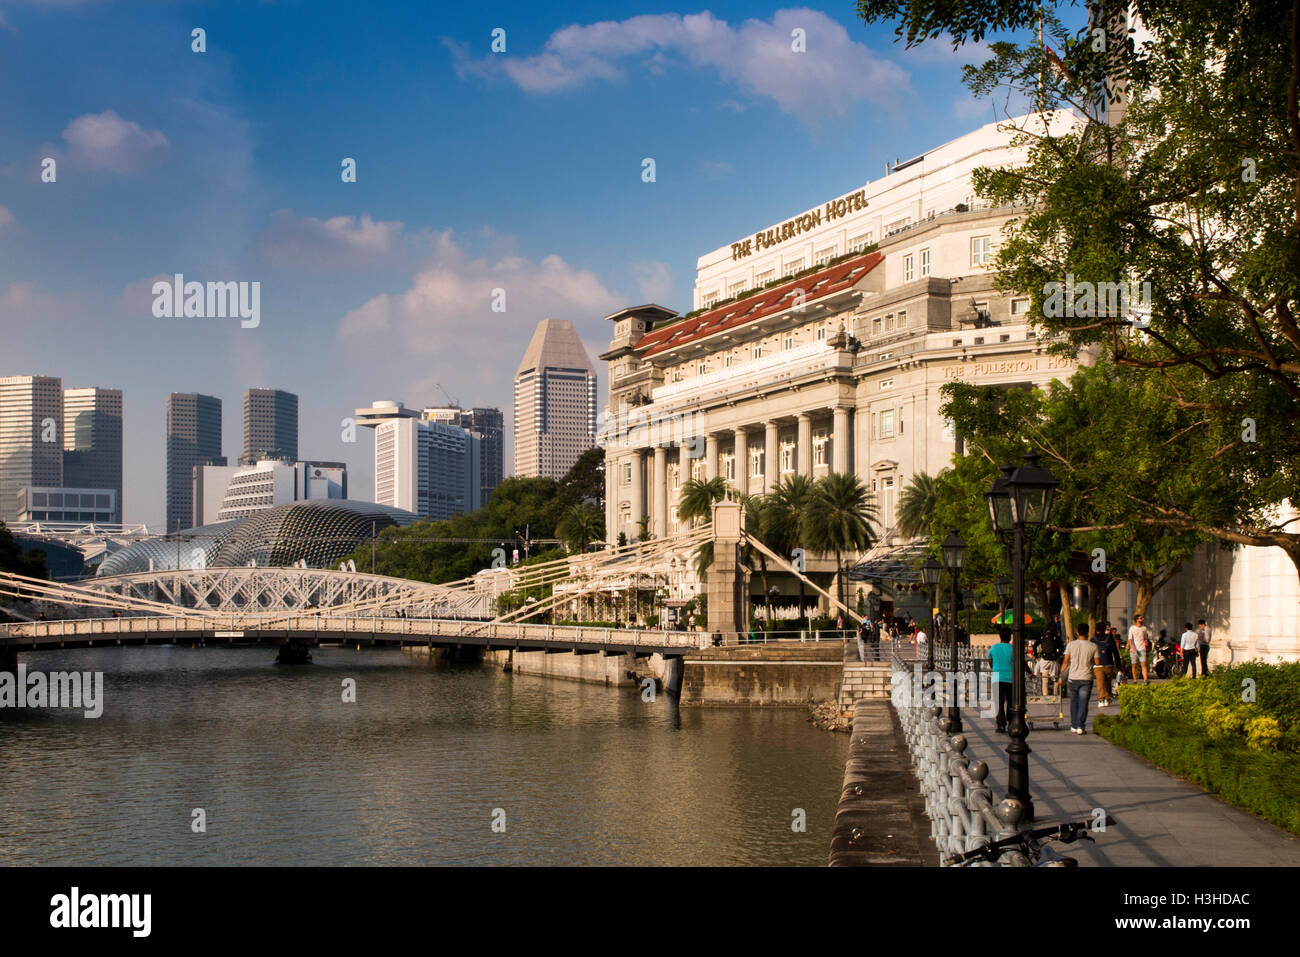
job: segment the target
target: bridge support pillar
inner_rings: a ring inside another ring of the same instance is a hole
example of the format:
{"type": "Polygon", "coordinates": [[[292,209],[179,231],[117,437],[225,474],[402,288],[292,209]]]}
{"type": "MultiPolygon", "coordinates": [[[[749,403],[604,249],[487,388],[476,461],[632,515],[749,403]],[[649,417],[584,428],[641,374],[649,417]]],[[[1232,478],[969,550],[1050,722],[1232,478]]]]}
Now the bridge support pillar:
{"type": "Polygon", "coordinates": [[[715,635],[748,634],[749,603],[747,570],[739,558],[744,525],[744,510],[738,502],[722,501],[714,504],[712,518],[713,546],[713,562],[708,569],[706,585],[708,631],[715,635]]]}

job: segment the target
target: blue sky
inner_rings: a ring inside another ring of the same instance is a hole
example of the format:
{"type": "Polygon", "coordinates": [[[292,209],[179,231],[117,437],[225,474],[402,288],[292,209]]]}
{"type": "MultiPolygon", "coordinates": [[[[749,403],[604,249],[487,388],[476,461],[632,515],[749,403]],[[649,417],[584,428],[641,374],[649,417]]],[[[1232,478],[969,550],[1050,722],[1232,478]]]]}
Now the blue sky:
{"type": "Polygon", "coordinates": [[[820,8],[756,4],[484,4],[186,3],[0,0],[0,374],[58,374],[67,386],[121,387],[125,398],[127,520],[163,520],[165,395],[198,390],[224,399],[224,451],[234,459],[242,443],[241,396],[248,386],[277,386],[300,394],[300,454],[349,463],[354,497],[368,497],[372,488],[371,436],[344,443],[341,420],[375,398],[398,398],[413,406],[443,402],[438,383],[463,404],[510,406],[512,376],[536,321],[549,316],[574,320],[594,359],[610,337],[603,315],[646,300],[687,311],[698,255],[884,174],[885,161],[915,155],[995,118],[992,102],[973,103],[961,82],[961,65],[982,55],[937,41],[907,52],[887,25],[862,25],[850,0],[820,8]],[[261,282],[261,323],[247,330],[235,319],[155,318],[151,282],[178,272],[193,280],[261,282]],[[343,158],[357,160],[357,182],[341,182],[343,158]],[[193,28],[206,30],[206,53],[191,51],[193,28]],[[40,181],[46,156],[58,164],[55,183],[40,181]],[[490,310],[494,288],[506,289],[506,312],[490,310]],[[645,157],[656,160],[656,182],[641,181],[645,157]],[[506,30],[504,54],[490,51],[495,28],[506,30]],[[805,31],[806,53],[790,50],[795,28],[805,31]]]}

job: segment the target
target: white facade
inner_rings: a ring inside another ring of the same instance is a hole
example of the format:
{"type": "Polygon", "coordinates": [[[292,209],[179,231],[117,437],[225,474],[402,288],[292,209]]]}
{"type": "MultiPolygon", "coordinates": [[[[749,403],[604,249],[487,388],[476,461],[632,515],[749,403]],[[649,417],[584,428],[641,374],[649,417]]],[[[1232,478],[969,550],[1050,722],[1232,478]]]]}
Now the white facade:
{"type": "Polygon", "coordinates": [[[301,462],[292,463],[268,458],[247,466],[205,466],[196,468],[195,495],[196,525],[245,518],[269,507],[309,499],[346,498],[347,473],[343,463],[301,462]]]}
{"type": "MultiPolygon", "coordinates": [[[[980,206],[970,179],[975,167],[1009,165],[1023,160],[1025,147],[1012,145],[1014,131],[1008,124],[991,123],[899,165],[890,174],[778,223],[741,237],[698,258],[693,309],[702,309],[840,256],[880,242],[893,234],[964,207],[970,210],[980,206]]],[[[1050,129],[1058,135],[1077,121],[1067,113],[1053,116],[1050,129]]],[[[1012,121],[1018,126],[1043,131],[1034,118],[1024,117],[1012,121]]],[[[913,262],[914,276],[924,275],[919,259],[913,262]]],[[[901,276],[903,262],[894,263],[901,276]]],[[[935,272],[940,275],[961,275],[953,272],[935,272]]]]}

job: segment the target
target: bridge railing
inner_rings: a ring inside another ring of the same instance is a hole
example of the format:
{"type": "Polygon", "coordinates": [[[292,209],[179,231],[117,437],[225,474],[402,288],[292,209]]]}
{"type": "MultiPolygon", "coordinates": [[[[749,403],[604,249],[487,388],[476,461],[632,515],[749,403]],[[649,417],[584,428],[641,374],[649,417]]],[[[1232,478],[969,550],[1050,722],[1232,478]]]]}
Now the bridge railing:
{"type": "MultiPolygon", "coordinates": [[[[893,655],[892,701],[911,754],[931,825],[931,835],[945,863],[951,857],[1016,834],[1025,810],[1018,802],[1001,802],[994,807],[991,790],[985,783],[990,769],[982,759],[972,762],[967,754],[969,742],[965,735],[948,733],[942,708],[932,704],[917,685],[915,667],[924,663],[893,655]]],[[[971,866],[1027,866],[1030,862],[1018,851],[1004,851],[996,862],[971,866]]]]}

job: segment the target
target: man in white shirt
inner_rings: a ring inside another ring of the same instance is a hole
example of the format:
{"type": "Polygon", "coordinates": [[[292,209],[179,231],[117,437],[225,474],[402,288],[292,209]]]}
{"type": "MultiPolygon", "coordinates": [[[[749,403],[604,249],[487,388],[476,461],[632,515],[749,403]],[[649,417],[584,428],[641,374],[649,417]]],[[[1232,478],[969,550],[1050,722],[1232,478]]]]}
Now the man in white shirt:
{"type": "Polygon", "coordinates": [[[1180,637],[1180,648],[1190,677],[1195,678],[1197,674],[1197,650],[1198,636],[1190,622],[1185,622],[1184,631],[1180,637]]]}
{"type": "Polygon", "coordinates": [[[1066,646],[1062,664],[1062,678],[1066,680],[1070,702],[1071,733],[1084,734],[1094,681],[1094,662],[1098,646],[1089,638],[1089,627],[1085,622],[1076,625],[1077,637],[1066,646]]]}
{"type": "Polygon", "coordinates": [[[1138,668],[1140,662],[1143,681],[1149,685],[1148,654],[1150,647],[1150,634],[1144,623],[1145,619],[1143,615],[1136,615],[1128,633],[1128,648],[1130,652],[1133,676],[1135,683],[1138,678],[1138,668]]]}

